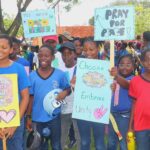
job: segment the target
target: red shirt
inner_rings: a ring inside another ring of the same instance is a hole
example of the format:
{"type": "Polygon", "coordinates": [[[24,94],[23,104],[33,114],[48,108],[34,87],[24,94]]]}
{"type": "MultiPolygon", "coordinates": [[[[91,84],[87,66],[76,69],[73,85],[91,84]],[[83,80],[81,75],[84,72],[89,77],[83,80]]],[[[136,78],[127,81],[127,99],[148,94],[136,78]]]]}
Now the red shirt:
{"type": "Polygon", "coordinates": [[[129,94],[130,96],[135,99],[135,103],[134,120],[134,130],[137,131],[145,130],[150,129],[150,81],[148,81],[141,76],[136,76],[130,81],[129,94]]]}

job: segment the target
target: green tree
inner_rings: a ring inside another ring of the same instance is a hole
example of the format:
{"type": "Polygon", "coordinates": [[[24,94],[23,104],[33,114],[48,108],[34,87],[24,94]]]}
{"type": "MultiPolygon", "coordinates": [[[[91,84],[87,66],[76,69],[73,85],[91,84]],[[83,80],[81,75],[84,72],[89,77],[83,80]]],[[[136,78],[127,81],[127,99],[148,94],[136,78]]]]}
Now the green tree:
{"type": "MultiPolygon", "coordinates": [[[[136,34],[139,35],[137,34],[141,34],[145,31],[149,31],[148,30],[150,31],[150,7],[148,7],[146,5],[146,7],[141,4],[137,5],[135,8],[136,12],[135,21],[136,19],[135,24],[136,34]]],[[[149,5],[150,6],[150,2],[149,5]]]]}
{"type": "Polygon", "coordinates": [[[21,22],[21,12],[25,11],[31,2],[33,0],[24,0],[26,1],[21,0],[17,0],[17,8],[18,10],[16,15],[14,19],[13,20],[9,18],[8,20],[8,18],[4,18],[4,14],[3,16],[4,13],[2,9],[2,1],[0,0],[0,33],[3,33],[11,35],[16,36],[17,33],[19,28],[20,28],[21,22]],[[5,22],[7,22],[6,26],[5,23],[5,22]]]}
{"type": "MultiPolygon", "coordinates": [[[[1,5],[3,1],[1,0],[0,1],[0,33],[3,33],[8,34],[14,36],[16,36],[18,32],[18,34],[23,34],[23,30],[21,20],[22,22],[21,17],[21,12],[27,11],[26,10],[27,8],[32,1],[33,0],[16,0],[17,10],[18,8],[16,16],[13,18],[6,14],[6,12],[3,12],[2,5],[1,5]]],[[[64,7],[68,12],[72,7],[74,5],[80,2],[78,1],[80,0],[47,0],[48,4],[49,2],[49,7],[54,8],[55,8],[55,7],[58,3],[63,2],[67,4],[64,7]]]]}
{"type": "MultiPolygon", "coordinates": [[[[3,13],[4,19],[5,30],[8,30],[11,25],[12,24],[14,19],[12,15],[11,17],[10,15],[5,13],[4,15],[3,13]]],[[[23,28],[22,24],[21,24],[18,31],[17,32],[17,36],[22,36],[23,34],[23,28]]]]}
{"type": "Polygon", "coordinates": [[[90,18],[88,22],[90,23],[88,24],[94,26],[94,16],[90,18]]]}
{"type": "Polygon", "coordinates": [[[59,2],[64,3],[65,3],[64,9],[65,7],[66,11],[70,11],[72,7],[80,2],[80,0],[58,0],[54,2],[54,0],[46,0],[50,3],[50,7],[51,5],[53,9],[57,4],[61,3],[59,2]]]}

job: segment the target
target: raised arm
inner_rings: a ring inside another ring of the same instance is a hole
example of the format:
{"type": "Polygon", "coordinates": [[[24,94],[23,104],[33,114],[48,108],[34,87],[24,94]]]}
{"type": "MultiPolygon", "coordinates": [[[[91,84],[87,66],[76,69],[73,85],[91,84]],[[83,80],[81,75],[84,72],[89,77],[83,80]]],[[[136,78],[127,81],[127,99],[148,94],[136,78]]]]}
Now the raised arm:
{"type": "Polygon", "coordinates": [[[128,89],[129,87],[129,82],[131,81],[126,80],[124,77],[120,76],[118,72],[117,67],[113,67],[110,71],[110,75],[114,77],[114,78],[117,82],[118,83],[123,87],[128,89]]]}

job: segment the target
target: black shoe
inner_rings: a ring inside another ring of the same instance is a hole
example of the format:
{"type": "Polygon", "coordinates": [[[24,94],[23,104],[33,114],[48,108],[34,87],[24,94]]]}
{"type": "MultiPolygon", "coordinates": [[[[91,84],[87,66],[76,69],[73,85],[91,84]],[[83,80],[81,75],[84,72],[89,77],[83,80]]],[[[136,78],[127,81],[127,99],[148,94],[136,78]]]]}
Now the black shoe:
{"type": "Polygon", "coordinates": [[[68,147],[69,149],[73,147],[74,145],[75,147],[76,141],[77,140],[73,140],[69,142],[71,143],[68,144],[68,147]]]}

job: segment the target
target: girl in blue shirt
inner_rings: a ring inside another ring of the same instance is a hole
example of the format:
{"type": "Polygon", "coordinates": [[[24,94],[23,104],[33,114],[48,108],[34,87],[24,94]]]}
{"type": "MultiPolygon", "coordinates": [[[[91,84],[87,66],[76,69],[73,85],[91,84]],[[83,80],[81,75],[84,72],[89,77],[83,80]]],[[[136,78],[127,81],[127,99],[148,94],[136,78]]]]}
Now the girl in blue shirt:
{"type": "MultiPolygon", "coordinates": [[[[20,118],[21,122],[19,127],[8,127],[2,130],[1,128],[0,131],[0,150],[2,150],[2,140],[5,136],[7,140],[7,149],[10,150],[23,150],[23,140],[24,124],[23,117],[24,119],[24,114],[28,105],[29,99],[29,91],[28,93],[29,81],[27,75],[23,66],[17,63],[10,60],[9,57],[13,50],[12,49],[12,42],[9,36],[7,35],[0,35],[0,75],[5,74],[15,74],[17,75],[18,83],[18,88],[19,102],[20,118]]],[[[2,102],[3,101],[6,100],[1,98],[2,102]]]]}
{"type": "MultiPolygon", "coordinates": [[[[91,129],[93,132],[95,144],[95,149],[98,150],[106,150],[104,139],[105,135],[105,124],[92,122],[90,121],[81,120],[77,119],[77,123],[80,135],[81,141],[81,146],[80,144],[81,150],[90,150],[91,138],[91,129]]],[[[89,39],[84,42],[83,49],[85,57],[86,60],[86,58],[93,59],[101,59],[99,53],[98,44],[92,40],[90,39],[89,39]]],[[[75,82],[75,76],[71,82],[71,84],[75,85],[74,84],[75,82]]]]}
{"type": "Polygon", "coordinates": [[[132,78],[133,78],[134,64],[134,60],[130,54],[122,56],[120,59],[119,59],[117,68],[112,68],[110,72],[112,76],[114,76],[116,81],[115,86],[115,90],[112,96],[111,111],[111,112],[114,117],[119,129],[121,134],[123,138],[120,142],[113,128],[111,123],[109,124],[108,139],[108,150],[117,150],[118,145],[119,143],[120,149],[121,150],[127,150],[127,145],[126,138],[128,130],[131,108],[132,103],[130,102],[132,101],[128,94],[129,83],[132,78]]]}
{"type": "MultiPolygon", "coordinates": [[[[62,100],[69,94],[70,90],[70,86],[64,72],[63,72],[50,66],[54,58],[54,52],[51,48],[46,45],[44,45],[40,47],[38,55],[39,63],[39,68],[35,71],[32,72],[29,77],[31,82],[30,95],[30,99],[29,106],[27,112],[27,127],[30,132],[31,130],[31,119],[32,117],[32,121],[36,127],[36,129],[43,138],[42,134],[44,128],[48,128],[51,132],[52,133],[48,136],[46,141],[43,139],[38,148],[41,150],[48,150],[48,141],[50,138],[51,142],[52,150],[61,150],[61,146],[60,141],[61,133],[60,112],[60,107],[58,108],[56,113],[54,114],[50,114],[45,110],[43,105],[44,99],[48,98],[47,95],[52,91],[56,89],[60,89],[63,91],[58,94],[56,99],[59,100],[57,101],[62,100]]],[[[49,102],[49,105],[51,105],[51,102],[49,102]]]]}

